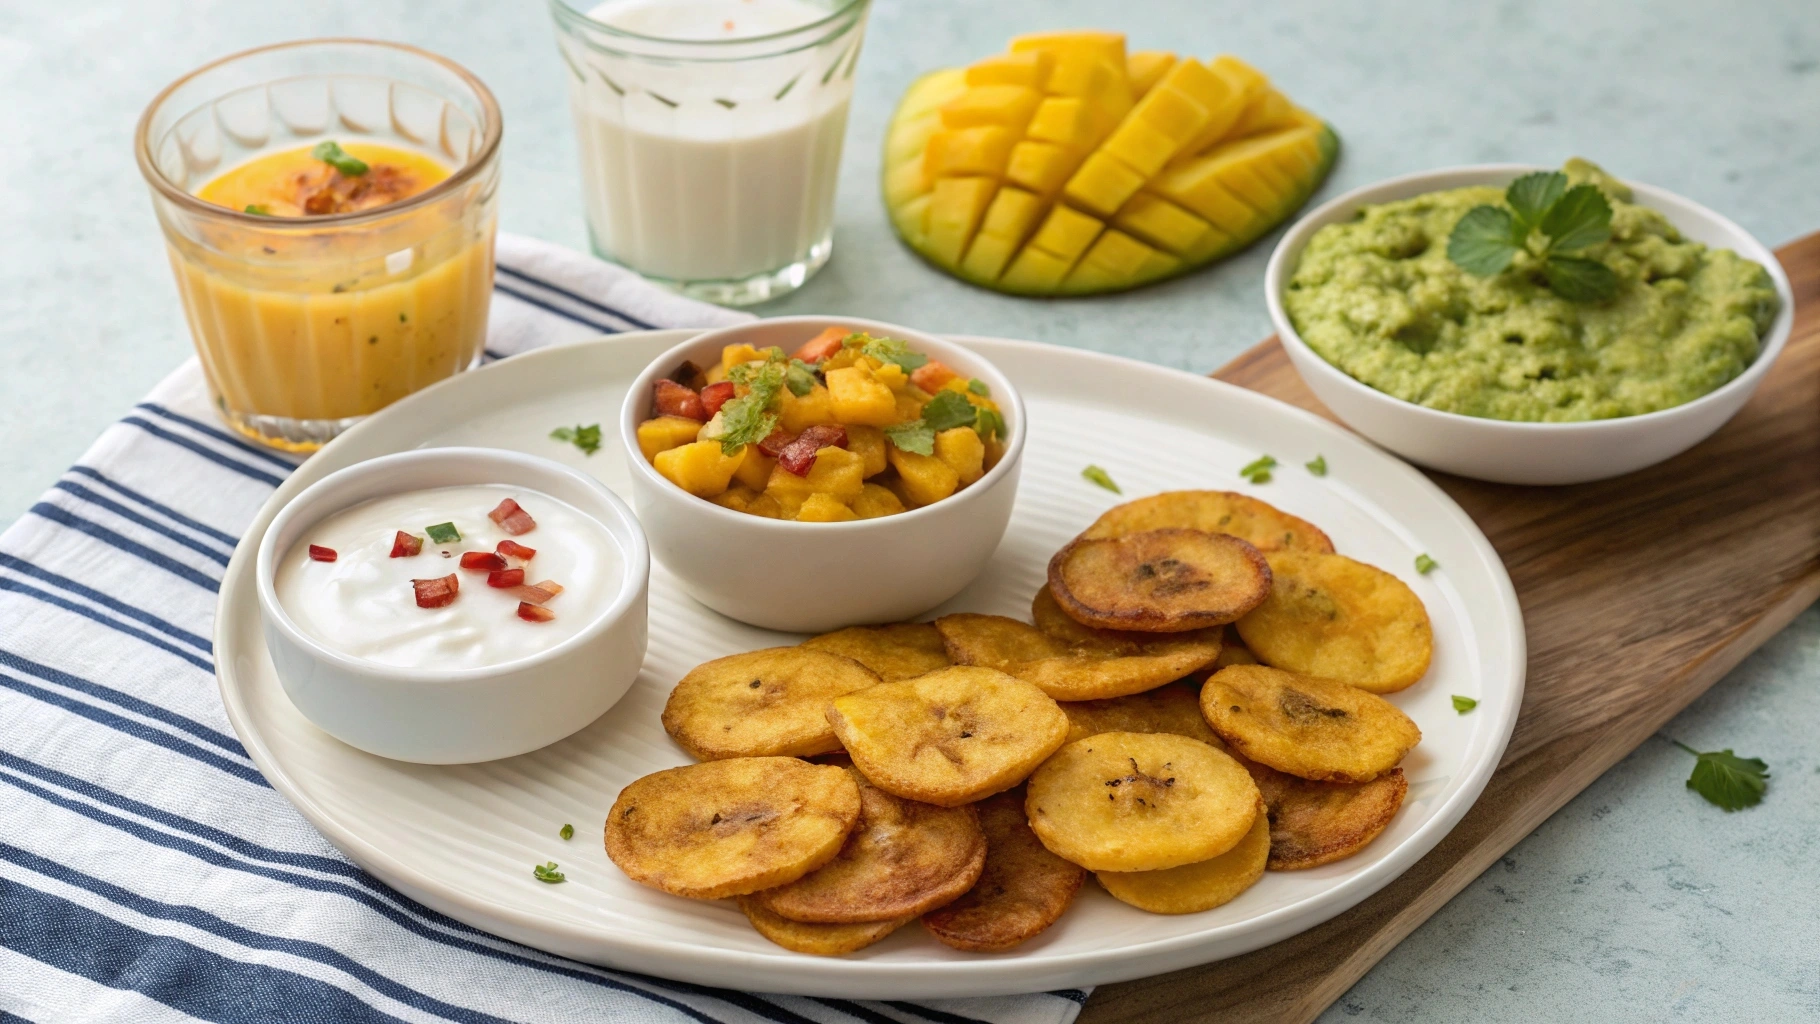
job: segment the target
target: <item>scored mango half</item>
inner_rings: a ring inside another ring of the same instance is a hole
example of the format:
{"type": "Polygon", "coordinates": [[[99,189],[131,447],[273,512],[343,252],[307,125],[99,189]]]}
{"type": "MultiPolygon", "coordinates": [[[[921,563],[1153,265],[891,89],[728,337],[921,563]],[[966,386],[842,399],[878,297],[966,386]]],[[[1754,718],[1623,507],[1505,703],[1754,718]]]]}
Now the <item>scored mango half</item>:
{"type": "Polygon", "coordinates": [[[1127,289],[1184,273],[1241,249],[1299,210],[1322,182],[1338,156],[1339,138],[1323,120],[1290,102],[1263,74],[1231,55],[1206,62],[1161,51],[1126,52],[1123,34],[1082,30],[1021,36],[1003,54],[922,76],[906,91],[886,131],[883,192],[894,227],[906,244],[932,264],[974,284],[1023,296],[1079,295],[1127,289]]]}

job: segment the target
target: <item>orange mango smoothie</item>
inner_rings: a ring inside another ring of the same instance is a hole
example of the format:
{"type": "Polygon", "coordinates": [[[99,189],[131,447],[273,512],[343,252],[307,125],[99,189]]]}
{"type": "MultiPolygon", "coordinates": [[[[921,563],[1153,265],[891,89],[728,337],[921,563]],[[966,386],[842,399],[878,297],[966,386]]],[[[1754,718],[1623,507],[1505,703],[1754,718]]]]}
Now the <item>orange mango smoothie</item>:
{"type": "Polygon", "coordinates": [[[429,203],[410,201],[449,177],[449,168],[420,152],[384,145],[346,141],[268,153],[217,175],[193,192],[198,200],[254,216],[228,219],[170,237],[170,254],[200,358],[224,412],[241,431],[282,447],[315,448],[317,443],[283,444],[243,419],[248,416],[310,421],[341,421],[366,415],[477,362],[484,340],[493,276],[493,209],[490,201],[452,194],[429,203]]]}

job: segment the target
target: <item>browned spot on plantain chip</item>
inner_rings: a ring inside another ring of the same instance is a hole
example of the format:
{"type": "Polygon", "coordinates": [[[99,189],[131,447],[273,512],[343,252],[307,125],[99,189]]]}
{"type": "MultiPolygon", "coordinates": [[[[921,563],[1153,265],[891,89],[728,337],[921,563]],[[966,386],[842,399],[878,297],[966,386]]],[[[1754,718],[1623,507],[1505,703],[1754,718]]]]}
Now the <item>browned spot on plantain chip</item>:
{"type": "Polygon", "coordinates": [[[1032,684],[988,668],[957,666],[905,680],[881,684],[835,699],[826,714],[857,768],[872,784],[895,795],[945,807],[961,806],[1018,784],[1067,738],[1068,720],[1053,700],[1032,684]]]}
{"type": "Polygon", "coordinates": [[[1118,646],[1104,638],[1078,646],[1019,621],[1001,616],[955,614],[936,620],[950,655],[958,664],[990,667],[1031,682],[1059,701],[1077,701],[1107,698],[1145,691],[1185,676],[1213,662],[1219,651],[1218,629],[1175,634],[1153,634],[1147,642],[1118,646]]]}
{"type": "Polygon", "coordinates": [[[1251,772],[1264,798],[1270,820],[1270,869],[1287,871],[1317,867],[1352,856],[1371,843],[1389,824],[1405,800],[1409,784],[1400,766],[1368,782],[1352,784],[1308,781],[1243,758],[1240,762],[1251,772]]]}
{"type": "Polygon", "coordinates": [[[1204,743],[1180,735],[1127,733],[1101,733],[1066,745],[1040,767],[1028,783],[1026,809],[1032,829],[1047,848],[1067,860],[1093,871],[1154,871],[1207,860],[1231,850],[1251,829],[1261,801],[1254,781],[1234,759],[1204,743]]]}
{"type": "Polygon", "coordinates": [[[1158,871],[1126,872],[1098,872],[1096,877],[1112,896],[1125,903],[1157,914],[1188,914],[1212,909],[1233,900],[1262,877],[1272,848],[1270,824],[1261,802],[1252,827],[1238,844],[1224,854],[1209,860],[1158,871]]]}
{"type": "Polygon", "coordinates": [[[1236,620],[1262,603],[1270,594],[1271,570],[1263,555],[1246,541],[1230,535],[1182,529],[1160,529],[1107,538],[1078,538],[1053,556],[1048,569],[1048,586],[1060,608],[1070,617],[1086,625],[1106,629],[1167,633],[1217,626],[1236,620]]]}
{"type": "Polygon", "coordinates": [[[1107,511],[1081,535],[1090,538],[1106,538],[1164,528],[1179,528],[1234,535],[1265,552],[1285,549],[1330,552],[1335,549],[1327,535],[1312,524],[1247,495],[1223,491],[1176,491],[1161,493],[1129,502],[1107,511]]]}
{"type": "Polygon", "coordinates": [[[1022,788],[997,794],[976,804],[987,847],[984,869],[974,886],[956,900],[923,916],[924,927],[938,940],[954,948],[978,952],[995,952],[1010,949],[1044,931],[1065,912],[1084,880],[1085,870],[1060,858],[1043,846],[1029,827],[1022,788]]]}
{"type": "Polygon", "coordinates": [[[896,797],[871,785],[855,770],[851,770],[861,795],[860,820],[833,861],[793,882],[753,894],[750,898],[776,915],[800,922],[831,924],[896,921],[938,908],[968,890],[980,875],[988,851],[975,810],[970,806],[944,808],[896,797]]]}
{"type": "Polygon", "coordinates": [[[782,756],[720,760],[663,770],[637,779],[618,794],[604,826],[606,854],[633,880],[675,895],[708,900],[740,895],[788,883],[834,859],[860,814],[860,792],[846,770],[782,756]]]}
{"type": "Polygon", "coordinates": [[[1420,730],[1399,708],[1379,696],[1340,682],[1295,674],[1263,666],[1234,666],[1215,673],[1202,688],[1201,709],[1211,727],[1240,755],[1300,778],[1336,782],[1365,782],[1393,768],[1420,741],[1420,730]]]}
{"type": "Polygon", "coordinates": [[[1196,739],[1222,750],[1226,746],[1208,726],[1200,710],[1198,687],[1187,683],[1171,683],[1142,693],[1091,701],[1065,702],[1060,705],[1070,721],[1069,742],[1106,732],[1170,733],[1196,739]]]}
{"type": "Polygon", "coordinates": [[[840,956],[860,950],[882,940],[914,918],[905,918],[893,921],[846,924],[823,924],[796,922],[777,915],[766,909],[750,896],[741,896],[738,901],[739,907],[759,934],[776,944],[794,952],[824,956],[840,956]]]}
{"type": "Polygon", "coordinates": [[[851,627],[803,641],[802,647],[836,654],[858,661],[887,682],[909,678],[949,666],[951,662],[939,633],[931,623],[901,623],[888,625],[851,627]]]}
{"type": "Polygon", "coordinates": [[[832,653],[795,647],[776,647],[718,658],[692,669],[674,688],[661,715],[664,728],[690,753],[701,760],[772,755],[806,756],[840,749],[825,716],[828,703],[836,697],[876,684],[879,676],[855,660],[832,653]]]}
{"type": "Polygon", "coordinates": [[[1387,572],[1339,555],[1282,551],[1268,555],[1274,578],[1269,599],[1238,621],[1236,628],[1248,648],[1265,664],[1299,673],[1339,680],[1375,693],[1391,693],[1414,684],[1427,671],[1432,655],[1432,626],[1422,602],[1406,584],[1387,572]]]}

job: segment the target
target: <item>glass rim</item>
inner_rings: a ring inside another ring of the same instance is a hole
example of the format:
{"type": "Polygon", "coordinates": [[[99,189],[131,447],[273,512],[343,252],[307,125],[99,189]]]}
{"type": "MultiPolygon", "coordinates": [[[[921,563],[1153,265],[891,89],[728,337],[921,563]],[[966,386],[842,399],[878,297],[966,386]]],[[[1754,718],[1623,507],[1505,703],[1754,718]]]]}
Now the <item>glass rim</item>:
{"type": "Polygon", "coordinates": [[[493,161],[502,140],[503,126],[499,104],[489,88],[476,76],[454,60],[406,43],[354,37],[321,37],[263,45],[235,52],[195,68],[168,84],[149,102],[135,129],[135,157],[143,177],[160,195],[193,213],[217,217],[266,230],[310,229],[361,223],[412,212],[458,191],[493,161]],[[253,214],[204,201],[170,180],[157,165],[152,153],[151,126],[155,113],[179,89],[201,75],[238,60],[264,53],[329,44],[368,46],[402,52],[433,62],[457,76],[478,97],[482,110],[482,143],[475,155],[446,178],[422,192],[399,201],[367,210],[300,217],[275,217],[253,214]]]}
{"type": "MultiPolygon", "coordinates": [[[[645,43],[676,47],[701,48],[705,56],[696,59],[728,59],[706,56],[726,48],[789,40],[798,36],[818,33],[844,18],[851,19],[855,10],[862,10],[870,5],[870,0],[838,0],[838,5],[825,16],[795,27],[774,32],[728,39],[685,39],[641,33],[621,28],[596,19],[578,8],[569,0],[549,0],[550,7],[560,22],[566,19],[572,23],[609,36],[645,43]]],[[[755,59],[794,51],[825,41],[824,37],[775,53],[752,55],[755,59]]],[[[665,55],[666,60],[687,60],[692,58],[665,55]]],[[[583,40],[595,46],[592,40],[583,40]]]]}

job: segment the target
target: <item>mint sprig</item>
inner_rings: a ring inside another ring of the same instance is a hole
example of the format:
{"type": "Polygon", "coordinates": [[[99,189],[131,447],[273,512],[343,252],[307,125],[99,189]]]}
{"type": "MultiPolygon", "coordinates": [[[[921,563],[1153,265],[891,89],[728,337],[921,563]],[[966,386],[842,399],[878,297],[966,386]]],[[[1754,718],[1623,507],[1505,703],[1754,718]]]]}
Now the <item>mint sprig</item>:
{"type": "Polygon", "coordinates": [[[1611,205],[1597,185],[1585,184],[1569,187],[1564,172],[1537,172],[1518,178],[1507,187],[1504,206],[1483,205],[1472,208],[1456,223],[1448,242],[1448,258],[1473,276],[1492,277],[1509,269],[1520,253],[1529,255],[1539,266],[1551,291],[1575,303],[1604,301],[1616,294],[1620,283],[1616,274],[1599,260],[1571,254],[1610,239],[1611,205]]]}

